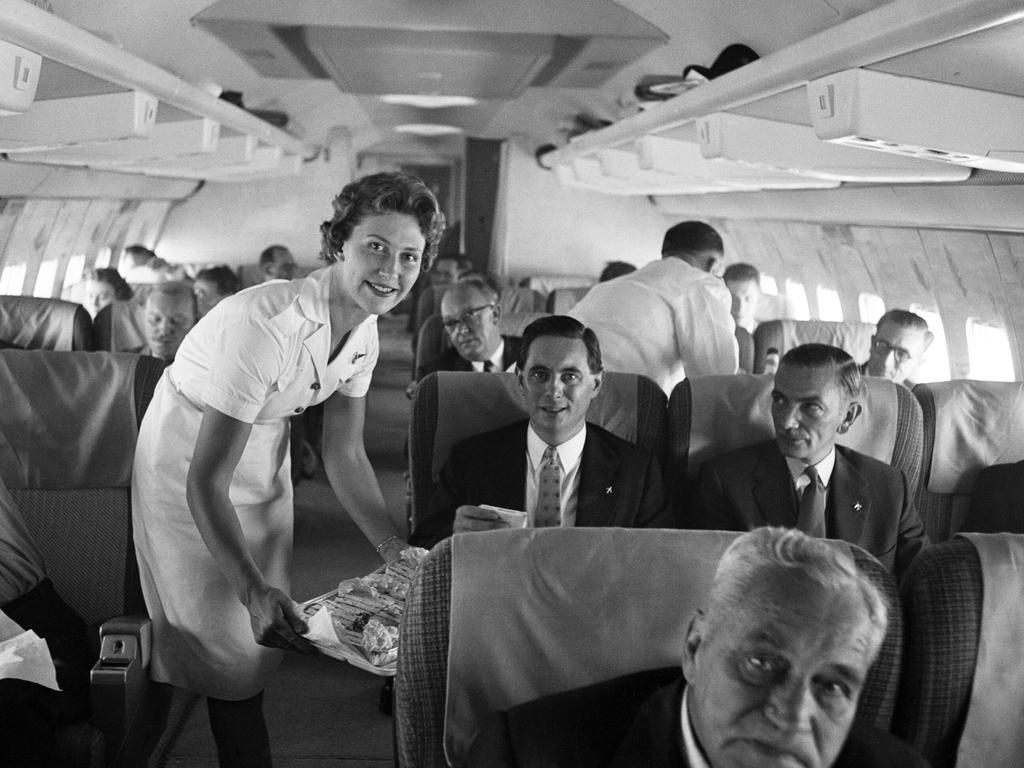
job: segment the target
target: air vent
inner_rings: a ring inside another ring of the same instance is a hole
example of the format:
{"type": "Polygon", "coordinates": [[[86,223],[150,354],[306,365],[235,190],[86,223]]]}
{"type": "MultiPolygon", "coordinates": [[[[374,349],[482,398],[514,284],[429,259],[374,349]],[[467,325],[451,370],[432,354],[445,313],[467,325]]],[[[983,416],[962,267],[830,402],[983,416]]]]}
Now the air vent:
{"type": "Polygon", "coordinates": [[[1024,172],[1024,98],[1009,95],[861,69],[851,69],[813,81],[806,88],[815,133],[821,139],[839,144],[907,157],[1003,172],[1024,172]]]}

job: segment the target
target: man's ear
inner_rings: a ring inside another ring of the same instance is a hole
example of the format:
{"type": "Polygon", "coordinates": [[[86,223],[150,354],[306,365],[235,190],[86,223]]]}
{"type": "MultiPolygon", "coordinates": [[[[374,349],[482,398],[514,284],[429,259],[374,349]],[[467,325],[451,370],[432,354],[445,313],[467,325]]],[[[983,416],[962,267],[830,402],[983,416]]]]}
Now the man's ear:
{"type": "Polygon", "coordinates": [[[599,370],[596,374],[593,374],[595,378],[594,385],[594,393],[597,394],[603,384],[603,370],[599,370]]]}
{"type": "Polygon", "coordinates": [[[684,675],[688,682],[692,682],[696,667],[696,656],[702,641],[703,634],[706,624],[706,620],[703,611],[697,610],[691,620],[687,630],[683,653],[682,667],[684,675]]]}
{"type": "Polygon", "coordinates": [[[847,408],[845,416],[837,431],[841,434],[845,434],[853,424],[862,412],[863,408],[861,403],[857,401],[851,401],[847,408]]]}
{"type": "Polygon", "coordinates": [[[500,319],[502,311],[499,303],[495,302],[492,309],[494,321],[496,324],[500,319]]]}

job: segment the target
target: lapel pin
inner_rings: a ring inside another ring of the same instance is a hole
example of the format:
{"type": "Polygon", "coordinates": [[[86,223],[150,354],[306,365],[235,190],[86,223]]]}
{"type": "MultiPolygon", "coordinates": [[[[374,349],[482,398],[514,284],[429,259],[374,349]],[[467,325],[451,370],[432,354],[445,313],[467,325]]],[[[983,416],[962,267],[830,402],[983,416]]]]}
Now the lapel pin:
{"type": "Polygon", "coordinates": [[[862,509],[862,505],[860,502],[856,502],[852,505],[852,509],[855,511],[859,511],[862,509]]]}
{"type": "Polygon", "coordinates": [[[605,494],[607,495],[611,495],[613,490],[612,486],[608,486],[605,490],[605,494]]]}

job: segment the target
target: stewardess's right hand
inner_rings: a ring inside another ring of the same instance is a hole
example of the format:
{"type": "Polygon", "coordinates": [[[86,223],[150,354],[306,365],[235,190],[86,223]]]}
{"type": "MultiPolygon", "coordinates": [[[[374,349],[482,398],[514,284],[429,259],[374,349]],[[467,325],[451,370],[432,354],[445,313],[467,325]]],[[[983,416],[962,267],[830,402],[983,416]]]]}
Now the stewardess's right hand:
{"type": "Polygon", "coordinates": [[[247,607],[250,614],[252,631],[256,642],[261,645],[310,654],[318,653],[316,649],[308,640],[300,635],[308,630],[299,606],[285,592],[273,587],[267,586],[253,591],[250,595],[247,607]]]}

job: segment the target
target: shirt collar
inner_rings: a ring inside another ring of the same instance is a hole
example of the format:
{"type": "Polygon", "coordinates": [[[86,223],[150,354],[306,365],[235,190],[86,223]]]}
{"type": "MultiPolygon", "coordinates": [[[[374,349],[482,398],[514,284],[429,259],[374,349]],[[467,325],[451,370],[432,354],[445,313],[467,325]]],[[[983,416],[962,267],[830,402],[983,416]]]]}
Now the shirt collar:
{"type": "Polygon", "coordinates": [[[693,731],[688,708],[689,687],[685,687],[683,693],[681,711],[682,728],[684,747],[689,768],[711,768],[697,742],[693,731]]]}
{"type": "Polygon", "coordinates": [[[323,267],[314,271],[301,280],[301,285],[296,302],[301,313],[308,319],[328,326],[330,319],[329,308],[330,271],[329,267],[323,267]]]}
{"type": "MultiPolygon", "coordinates": [[[[834,445],[830,452],[814,466],[821,481],[823,487],[828,487],[834,469],[836,452],[834,445]]],[[[785,457],[791,476],[792,480],[796,483],[808,465],[805,464],[796,459],[785,457]]]]}
{"type": "MultiPolygon", "coordinates": [[[[582,453],[586,438],[586,423],[573,437],[559,445],[555,446],[564,472],[579,463],[582,453]]],[[[528,426],[527,441],[527,450],[533,468],[540,466],[544,452],[548,446],[537,434],[531,424],[528,426]]]]}
{"type": "MultiPolygon", "coordinates": [[[[505,346],[502,338],[495,352],[489,359],[494,367],[494,372],[501,372],[505,369],[502,364],[504,359],[504,352],[505,346]]],[[[473,369],[478,372],[483,372],[484,368],[484,361],[471,361],[473,369]]]]}

